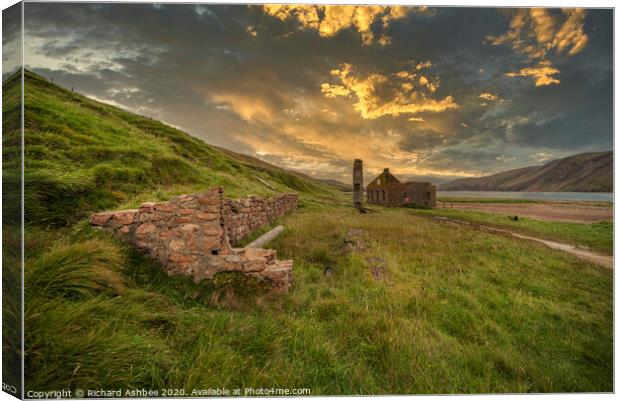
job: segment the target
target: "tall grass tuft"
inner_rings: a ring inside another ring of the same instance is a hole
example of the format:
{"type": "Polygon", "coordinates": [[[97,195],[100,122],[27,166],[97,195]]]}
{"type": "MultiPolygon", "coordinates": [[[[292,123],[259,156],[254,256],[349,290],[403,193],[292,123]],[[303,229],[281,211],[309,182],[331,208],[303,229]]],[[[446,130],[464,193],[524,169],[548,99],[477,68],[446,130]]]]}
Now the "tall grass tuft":
{"type": "Polygon", "coordinates": [[[62,245],[56,247],[30,263],[26,262],[25,277],[25,291],[27,299],[31,304],[36,299],[53,299],[58,297],[75,299],[93,297],[103,293],[111,295],[119,295],[125,291],[125,282],[120,270],[123,262],[123,258],[117,249],[100,240],[91,240],[80,244],[62,245]]]}

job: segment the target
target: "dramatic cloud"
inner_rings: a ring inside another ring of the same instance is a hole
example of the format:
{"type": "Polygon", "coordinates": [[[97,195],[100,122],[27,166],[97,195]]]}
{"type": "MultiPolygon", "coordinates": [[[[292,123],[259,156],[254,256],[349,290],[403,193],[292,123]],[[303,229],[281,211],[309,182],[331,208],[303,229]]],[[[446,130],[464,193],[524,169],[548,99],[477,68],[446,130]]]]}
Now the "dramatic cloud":
{"type": "Polygon", "coordinates": [[[518,72],[512,72],[506,73],[506,76],[513,77],[521,76],[526,77],[531,76],[535,81],[535,87],[543,86],[560,83],[559,79],[553,77],[561,72],[558,69],[551,66],[549,62],[545,62],[543,61],[536,66],[523,68],[518,72]]]}
{"type": "MultiPolygon", "coordinates": [[[[392,21],[402,19],[411,11],[416,11],[413,7],[394,6],[390,7],[382,6],[330,6],[294,5],[266,5],[262,7],[266,13],[283,21],[290,20],[296,20],[302,29],[314,29],[323,37],[334,37],[340,30],[353,28],[360,34],[363,45],[371,45],[376,41],[371,27],[375,21],[381,21],[383,30],[387,30],[392,21]]],[[[391,43],[391,38],[384,34],[376,42],[385,47],[391,43]]],[[[420,7],[420,12],[426,9],[420,7]]]]}
{"type": "MultiPolygon", "coordinates": [[[[612,61],[613,13],[608,10],[548,10],[472,8],[430,8],[342,6],[266,6],[186,4],[123,4],[49,3],[26,2],[25,65],[58,84],[99,100],[164,121],[209,143],[315,176],[349,181],[352,158],[363,158],[367,178],[387,167],[404,179],[423,178],[438,182],[529,165],[547,157],[560,157],[580,152],[611,149],[613,145],[613,65],[612,61]]],[[[5,36],[6,47],[17,36],[5,36]]]]}
{"type": "Polygon", "coordinates": [[[514,11],[509,31],[498,37],[488,36],[487,40],[494,45],[509,44],[514,51],[525,55],[532,61],[537,62],[538,66],[525,67],[516,73],[512,72],[505,74],[512,77],[521,76],[533,76],[536,86],[542,86],[560,83],[560,80],[551,76],[559,73],[558,69],[551,66],[551,62],[546,58],[554,53],[559,55],[564,54],[572,56],[582,51],[588,42],[588,37],[584,31],[584,24],[586,13],[585,9],[565,9],[558,13],[552,14],[552,11],[542,8],[534,8],[532,9],[519,9],[514,11]]]}
{"type": "Polygon", "coordinates": [[[18,3],[5,9],[2,14],[3,24],[2,32],[3,36],[2,43],[2,73],[3,79],[9,76],[21,67],[22,48],[21,3],[18,3]]]}
{"type": "Polygon", "coordinates": [[[493,101],[498,100],[498,95],[493,93],[487,92],[479,94],[479,98],[484,99],[489,101],[493,101]]]}
{"type": "Polygon", "coordinates": [[[356,100],[353,105],[354,109],[365,119],[375,119],[385,116],[398,116],[402,114],[414,114],[422,112],[438,112],[458,108],[451,95],[439,100],[431,98],[430,94],[434,93],[439,85],[438,79],[432,82],[423,75],[410,74],[402,71],[398,73],[391,79],[385,75],[373,73],[365,77],[358,76],[354,73],[353,66],[349,64],[342,64],[339,69],[332,70],[330,74],[340,80],[341,84],[321,83],[321,90],[327,97],[350,96],[356,100]]]}

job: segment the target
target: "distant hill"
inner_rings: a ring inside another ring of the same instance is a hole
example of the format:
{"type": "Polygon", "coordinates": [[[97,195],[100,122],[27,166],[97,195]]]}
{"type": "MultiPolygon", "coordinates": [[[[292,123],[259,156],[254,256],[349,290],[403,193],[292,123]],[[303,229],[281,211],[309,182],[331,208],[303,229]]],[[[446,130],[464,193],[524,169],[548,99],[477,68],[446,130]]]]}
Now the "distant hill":
{"type": "Polygon", "coordinates": [[[318,181],[336,188],[344,192],[352,192],[352,184],[346,184],[340,181],[332,179],[318,179],[318,181]]]}
{"type": "Polygon", "coordinates": [[[445,184],[440,185],[440,190],[449,191],[459,190],[476,191],[523,191],[530,192],[534,191],[549,192],[613,192],[613,151],[592,153],[583,153],[560,159],[551,161],[541,166],[531,166],[503,172],[483,177],[458,179],[445,184]]]}
{"type": "Polygon", "coordinates": [[[315,178],[303,173],[282,168],[248,155],[240,153],[224,148],[210,145],[220,151],[248,164],[261,171],[278,171],[297,176],[303,180],[319,184],[324,184],[344,192],[352,190],[352,187],[339,181],[331,179],[327,179],[315,178]]]}

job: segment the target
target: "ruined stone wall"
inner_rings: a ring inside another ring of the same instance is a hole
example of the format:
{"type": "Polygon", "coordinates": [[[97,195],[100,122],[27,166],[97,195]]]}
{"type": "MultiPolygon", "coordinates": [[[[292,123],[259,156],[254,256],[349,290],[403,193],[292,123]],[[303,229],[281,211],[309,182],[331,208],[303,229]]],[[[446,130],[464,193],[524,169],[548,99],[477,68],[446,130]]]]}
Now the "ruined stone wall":
{"type": "Polygon", "coordinates": [[[429,207],[434,208],[438,207],[437,206],[437,198],[436,193],[437,189],[436,185],[431,185],[430,192],[430,202],[429,207]]]}
{"type": "Polygon", "coordinates": [[[430,183],[426,182],[409,182],[404,184],[404,198],[408,199],[410,203],[422,205],[433,208],[436,207],[436,187],[430,183]]]}
{"type": "Polygon", "coordinates": [[[287,291],[291,282],[292,261],[281,261],[276,259],[276,251],[263,249],[244,249],[230,247],[229,237],[239,238],[286,212],[294,209],[297,204],[297,195],[287,193],[269,200],[255,197],[234,201],[224,198],[222,188],[217,187],[201,193],[177,196],[166,202],[145,202],[137,209],[97,213],[91,216],[90,223],[116,234],[159,262],[168,274],[189,276],[197,282],[205,278],[211,278],[216,273],[224,271],[240,271],[261,279],[270,280],[275,288],[282,291],[287,291]]]}
{"type": "Polygon", "coordinates": [[[284,194],[268,199],[252,196],[248,198],[235,200],[227,199],[223,199],[223,214],[225,221],[226,230],[230,244],[235,244],[240,240],[258,228],[273,221],[284,214],[296,209],[298,204],[298,198],[296,194],[284,194]]]}

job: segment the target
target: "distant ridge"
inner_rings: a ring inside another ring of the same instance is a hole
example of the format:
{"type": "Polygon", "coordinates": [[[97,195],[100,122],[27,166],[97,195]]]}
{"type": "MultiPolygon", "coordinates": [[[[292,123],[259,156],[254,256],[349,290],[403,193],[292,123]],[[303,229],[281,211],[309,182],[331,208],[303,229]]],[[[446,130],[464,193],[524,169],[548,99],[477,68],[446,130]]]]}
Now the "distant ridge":
{"type": "Polygon", "coordinates": [[[586,153],[579,154],[551,161],[541,166],[531,166],[507,171],[483,177],[458,179],[445,184],[440,185],[440,190],[449,191],[459,190],[476,191],[519,191],[532,192],[536,191],[545,192],[613,192],[613,151],[586,153]]]}

